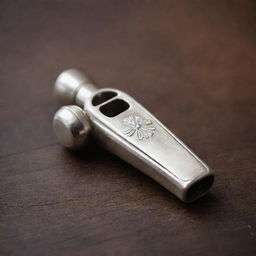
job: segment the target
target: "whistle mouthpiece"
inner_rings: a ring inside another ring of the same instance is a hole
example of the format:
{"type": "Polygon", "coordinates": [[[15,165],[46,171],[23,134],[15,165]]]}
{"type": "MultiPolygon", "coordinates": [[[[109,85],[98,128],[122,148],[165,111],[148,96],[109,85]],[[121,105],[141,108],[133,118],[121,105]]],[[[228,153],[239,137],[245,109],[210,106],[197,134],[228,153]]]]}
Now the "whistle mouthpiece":
{"type": "Polygon", "coordinates": [[[67,106],[59,110],[56,114],[53,121],[55,133],[64,146],[71,148],[77,148],[85,144],[89,135],[93,137],[96,142],[107,150],[118,156],[155,180],[183,201],[186,202],[192,202],[204,195],[211,187],[214,181],[214,174],[205,163],[155,117],[134,99],[123,92],[116,89],[106,88],[97,90],[90,80],[80,72],[75,70],[68,70],[61,74],[58,78],[55,85],[55,90],[61,101],[70,104],[75,104],[79,106],[67,106]]]}

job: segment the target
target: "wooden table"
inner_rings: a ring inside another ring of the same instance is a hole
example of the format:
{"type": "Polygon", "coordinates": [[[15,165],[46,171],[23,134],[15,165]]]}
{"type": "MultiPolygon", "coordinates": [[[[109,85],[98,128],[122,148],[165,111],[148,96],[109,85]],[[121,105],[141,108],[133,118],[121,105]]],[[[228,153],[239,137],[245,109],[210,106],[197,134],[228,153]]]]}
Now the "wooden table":
{"type": "Polygon", "coordinates": [[[151,1],[121,1],[115,0],[93,1],[0,1],[0,134],[1,138],[0,157],[0,255],[73,255],[153,255],[236,255],[240,256],[255,255],[256,251],[256,187],[255,183],[256,155],[256,36],[255,1],[151,1]],[[151,111],[202,158],[216,172],[216,182],[210,193],[199,201],[188,205],[181,202],[158,184],[118,158],[94,145],[80,152],[71,152],[62,148],[52,132],[52,118],[58,106],[52,95],[53,82],[60,72],[71,67],[80,68],[94,78],[100,87],[115,87],[132,95],[151,111]]]}

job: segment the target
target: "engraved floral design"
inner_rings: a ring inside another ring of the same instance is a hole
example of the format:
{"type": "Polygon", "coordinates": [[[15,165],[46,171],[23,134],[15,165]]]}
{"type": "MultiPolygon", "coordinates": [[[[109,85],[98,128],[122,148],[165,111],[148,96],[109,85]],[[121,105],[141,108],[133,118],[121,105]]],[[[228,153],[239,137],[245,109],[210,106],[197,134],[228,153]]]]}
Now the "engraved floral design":
{"type": "Polygon", "coordinates": [[[131,115],[123,119],[123,123],[125,127],[124,132],[124,134],[130,137],[134,135],[136,136],[138,140],[148,139],[154,135],[154,132],[156,128],[152,125],[152,121],[150,120],[143,119],[143,118],[137,115],[131,115]]]}

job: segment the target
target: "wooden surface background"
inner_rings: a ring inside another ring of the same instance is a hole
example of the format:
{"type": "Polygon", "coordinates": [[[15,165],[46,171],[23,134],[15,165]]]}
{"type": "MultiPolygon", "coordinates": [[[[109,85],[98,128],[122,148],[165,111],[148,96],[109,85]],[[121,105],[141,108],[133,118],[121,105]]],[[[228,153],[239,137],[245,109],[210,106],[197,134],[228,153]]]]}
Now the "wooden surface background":
{"type": "Polygon", "coordinates": [[[0,7],[0,157],[0,255],[73,255],[178,255],[256,255],[256,204],[255,200],[256,132],[256,1],[207,1],[203,0],[169,1],[137,0],[127,1],[109,0],[77,1],[7,1],[0,0],[0,7]],[[181,202],[152,180],[111,154],[93,145],[81,152],[69,152],[60,146],[52,131],[52,118],[58,106],[52,95],[53,82],[60,72],[70,67],[79,68],[94,78],[101,87],[114,87],[125,91],[134,97],[151,111],[202,158],[216,172],[216,181],[211,193],[195,203],[187,205],[181,202]]]}

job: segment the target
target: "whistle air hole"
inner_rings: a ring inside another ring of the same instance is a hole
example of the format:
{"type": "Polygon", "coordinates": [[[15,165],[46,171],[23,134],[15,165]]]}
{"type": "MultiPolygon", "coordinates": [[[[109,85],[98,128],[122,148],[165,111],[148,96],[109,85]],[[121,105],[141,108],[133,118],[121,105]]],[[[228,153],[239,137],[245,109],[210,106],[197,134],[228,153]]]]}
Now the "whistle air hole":
{"type": "Polygon", "coordinates": [[[127,102],[121,99],[115,99],[107,103],[100,107],[100,112],[106,116],[109,117],[114,117],[127,110],[130,106],[127,102]]]}
{"type": "Polygon", "coordinates": [[[187,192],[185,196],[185,200],[186,202],[190,202],[194,201],[199,198],[206,194],[209,189],[210,189],[212,185],[214,180],[214,176],[210,175],[210,176],[205,177],[199,180],[195,183],[192,185],[190,187],[187,192]]]}
{"type": "Polygon", "coordinates": [[[97,106],[103,103],[116,96],[117,94],[116,92],[110,91],[103,91],[105,92],[101,92],[95,95],[92,100],[92,104],[93,106],[97,106]]]}

